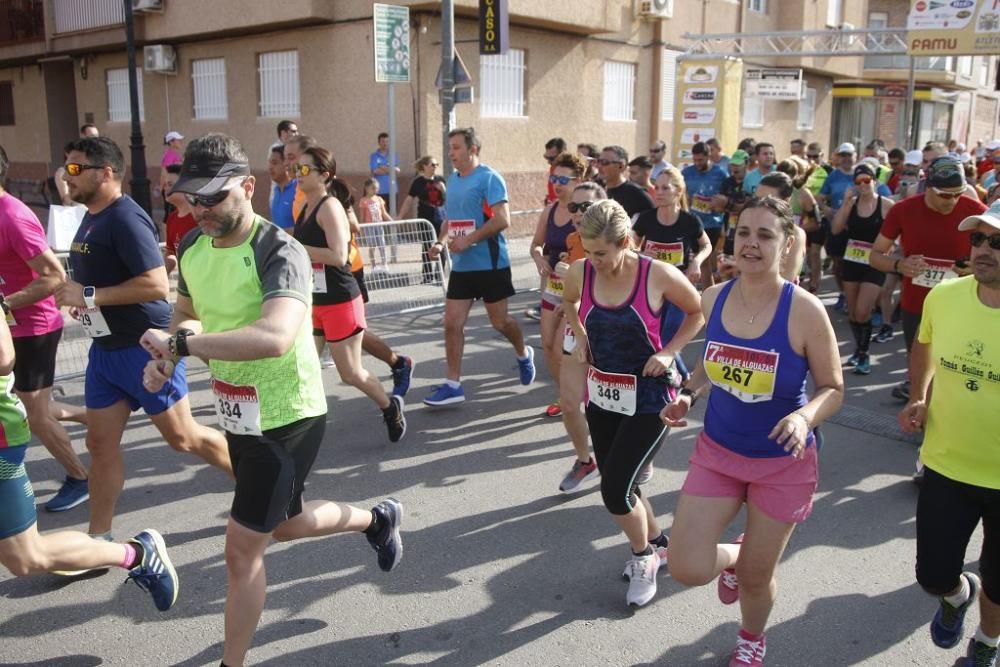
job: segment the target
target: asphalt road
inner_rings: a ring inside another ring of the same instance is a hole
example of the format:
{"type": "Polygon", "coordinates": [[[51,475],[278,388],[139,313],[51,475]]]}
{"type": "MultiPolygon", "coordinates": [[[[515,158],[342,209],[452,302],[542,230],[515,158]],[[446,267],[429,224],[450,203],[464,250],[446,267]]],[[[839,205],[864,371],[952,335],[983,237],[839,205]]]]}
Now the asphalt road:
{"type": "MultiPolygon", "coordinates": [[[[334,369],[324,371],[330,407],[326,440],[310,478],[306,494],[368,506],[391,494],[405,503],[403,562],[395,572],[383,574],[363,536],[349,535],[272,546],[267,556],[268,599],[248,665],[726,665],[738,627],[738,608],[720,605],[713,585],[687,590],[662,573],[655,601],[635,612],[626,606],[621,570],[630,550],[601,503],[596,481],[573,495],[560,495],[556,486],[574,459],[560,421],[541,416],[555,392],[542,369],[533,387],[519,385],[514,356],[477,307],[468,327],[464,379],[469,402],[455,408],[431,409],[420,402],[445,373],[439,313],[371,322],[375,330],[418,363],[408,398],[409,431],[403,442],[390,446],[375,405],[340,382],[334,369]]],[[[916,487],[909,481],[917,448],[894,428],[895,403],[888,389],[903,376],[902,334],[887,344],[873,344],[875,369],[866,379],[848,373],[845,410],[826,427],[814,513],[794,534],[778,572],[779,593],[768,631],[767,665],[952,665],[965,648],[943,651],[932,646],[927,627],[936,605],[913,581],[916,487]]],[[[101,665],[216,665],[220,662],[225,586],[223,535],[231,488],[223,475],[169,449],[144,417],[134,416],[124,446],[129,478],[118,507],[115,534],[119,540],[149,526],[163,532],[181,580],[180,600],[164,615],[118,569],[94,578],[66,579],[49,574],[20,580],[0,571],[0,664],[57,667],[101,665]]],[[[656,462],[657,472],[645,490],[668,530],[699,422],[671,433],[656,462]]],[[[57,488],[60,470],[36,442],[30,447],[28,469],[41,505],[57,488]]],[[[195,367],[190,375],[196,418],[214,423],[205,367],[195,367]]],[[[40,529],[86,528],[86,505],[61,515],[40,514],[40,529]]],[[[537,324],[520,320],[541,362],[537,324]]],[[[65,384],[69,400],[81,402],[82,384],[65,384]]],[[[368,357],[366,366],[388,380],[386,367],[368,357]]],[[[535,299],[523,294],[511,302],[518,312],[535,299]]],[[[974,561],[982,541],[978,531],[968,553],[974,561]]],[[[978,610],[967,619],[967,638],[978,624],[978,610]]],[[[841,337],[849,337],[843,316],[835,315],[841,337]]],[[[74,439],[82,449],[82,429],[73,428],[74,439]]],[[[741,532],[739,517],[726,536],[741,532]]]]}

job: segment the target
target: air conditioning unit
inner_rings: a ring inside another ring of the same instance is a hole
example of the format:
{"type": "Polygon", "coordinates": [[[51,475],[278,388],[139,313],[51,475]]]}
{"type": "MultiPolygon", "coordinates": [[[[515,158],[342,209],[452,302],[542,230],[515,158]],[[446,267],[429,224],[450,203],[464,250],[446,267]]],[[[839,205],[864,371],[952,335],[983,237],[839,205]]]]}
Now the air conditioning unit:
{"type": "Polygon", "coordinates": [[[647,19],[664,19],[673,17],[673,10],[674,0],[637,0],[636,7],[636,12],[639,17],[647,19]]]}
{"type": "Polygon", "coordinates": [[[163,12],[163,0],[131,0],[133,12],[163,12]]]}
{"type": "Polygon", "coordinates": [[[155,72],[163,74],[176,74],[177,70],[176,52],[173,46],[169,45],[148,45],[144,47],[144,70],[147,72],[155,72]]]}

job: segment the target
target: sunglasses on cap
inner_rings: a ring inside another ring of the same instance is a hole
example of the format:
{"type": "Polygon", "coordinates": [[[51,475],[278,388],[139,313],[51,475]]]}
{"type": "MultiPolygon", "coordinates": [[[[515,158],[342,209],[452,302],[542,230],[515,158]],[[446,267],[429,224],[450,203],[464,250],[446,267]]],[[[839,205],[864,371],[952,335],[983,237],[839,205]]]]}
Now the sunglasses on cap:
{"type": "Polygon", "coordinates": [[[979,231],[975,231],[970,236],[970,240],[973,247],[978,247],[982,246],[984,242],[988,242],[989,247],[993,250],[1000,250],[1000,233],[989,235],[979,231]]]}
{"type": "Polygon", "coordinates": [[[873,180],[871,176],[863,175],[855,178],[854,183],[858,185],[865,184],[870,184],[873,180]]]}
{"type": "Polygon", "coordinates": [[[106,165],[96,165],[73,163],[64,164],[65,172],[71,176],[79,176],[84,170],[93,169],[103,169],[106,165]]]}
{"type": "Polygon", "coordinates": [[[929,188],[938,196],[944,199],[952,200],[957,199],[963,195],[965,191],[964,190],[957,192],[949,192],[941,190],[935,187],[929,188]]]}
{"type": "Polygon", "coordinates": [[[554,174],[549,176],[549,183],[554,185],[556,184],[565,186],[571,181],[576,179],[576,177],[554,175],[554,174]]]}
{"type": "Polygon", "coordinates": [[[571,202],[567,204],[567,208],[570,213],[584,213],[596,202],[592,201],[585,201],[579,203],[571,202]]]}

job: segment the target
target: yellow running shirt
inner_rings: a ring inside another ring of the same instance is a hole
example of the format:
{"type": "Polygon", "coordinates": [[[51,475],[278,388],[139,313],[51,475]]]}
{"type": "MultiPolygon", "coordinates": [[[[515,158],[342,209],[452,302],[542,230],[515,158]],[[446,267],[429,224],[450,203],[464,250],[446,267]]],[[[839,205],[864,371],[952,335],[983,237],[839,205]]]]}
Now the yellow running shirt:
{"type": "Polygon", "coordinates": [[[925,302],[918,341],[931,346],[931,360],[935,369],[924,442],[921,451],[921,458],[925,465],[950,479],[985,488],[1000,489],[1000,309],[986,307],[978,298],[976,282],[973,275],[941,283],[931,290],[925,302]]]}

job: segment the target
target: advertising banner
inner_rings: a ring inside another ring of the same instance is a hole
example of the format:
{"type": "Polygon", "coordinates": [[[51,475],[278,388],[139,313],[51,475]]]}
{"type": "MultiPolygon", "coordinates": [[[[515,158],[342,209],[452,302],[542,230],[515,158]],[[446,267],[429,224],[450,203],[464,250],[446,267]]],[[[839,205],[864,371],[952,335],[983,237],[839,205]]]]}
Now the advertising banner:
{"type": "Polygon", "coordinates": [[[700,60],[687,60],[680,58],[677,63],[674,124],[671,154],[667,159],[679,167],[691,163],[691,148],[695,143],[715,137],[727,152],[734,150],[738,141],[737,132],[740,125],[739,121],[743,70],[742,62],[736,59],[700,60]]]}
{"type": "Polygon", "coordinates": [[[947,56],[966,55],[994,55],[1000,51],[1000,0],[911,0],[910,11],[907,24],[908,34],[908,51],[911,56],[943,55],[947,56]]]}

